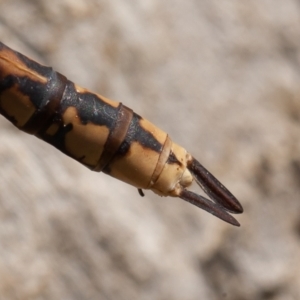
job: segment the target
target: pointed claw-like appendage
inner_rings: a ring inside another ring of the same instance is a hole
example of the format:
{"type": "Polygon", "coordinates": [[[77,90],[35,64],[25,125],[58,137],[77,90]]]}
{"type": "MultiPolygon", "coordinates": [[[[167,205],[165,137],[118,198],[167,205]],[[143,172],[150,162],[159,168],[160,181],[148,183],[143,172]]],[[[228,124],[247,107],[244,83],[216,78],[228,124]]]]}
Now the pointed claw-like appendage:
{"type": "MultiPolygon", "coordinates": [[[[192,157],[190,161],[188,161],[187,168],[192,174],[194,178],[197,183],[212,200],[218,204],[219,210],[224,209],[231,213],[239,214],[243,212],[243,207],[239,202],[220,182],[208,171],[194,158],[192,157]]],[[[220,216],[216,215],[221,218],[220,216]]]]}
{"type": "Polygon", "coordinates": [[[204,191],[208,195],[211,200],[205,198],[184,188],[180,192],[178,196],[182,199],[210,213],[224,221],[235,226],[240,226],[239,222],[232,216],[228,213],[233,213],[237,214],[243,212],[243,208],[239,202],[217,179],[199,163],[196,159],[190,156],[187,162],[187,168],[197,183],[204,191]]]}
{"type": "Polygon", "coordinates": [[[236,219],[226,212],[226,210],[218,204],[215,203],[199,195],[185,189],[183,190],[182,190],[179,196],[182,199],[206,211],[210,213],[224,221],[235,226],[240,226],[239,222],[236,219]]]}

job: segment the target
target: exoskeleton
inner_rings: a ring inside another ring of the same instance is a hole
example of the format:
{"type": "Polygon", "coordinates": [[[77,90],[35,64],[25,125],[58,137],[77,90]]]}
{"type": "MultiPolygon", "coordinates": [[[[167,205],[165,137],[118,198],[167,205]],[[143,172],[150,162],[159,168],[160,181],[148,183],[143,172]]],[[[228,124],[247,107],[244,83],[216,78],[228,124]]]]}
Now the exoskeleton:
{"type": "Polygon", "coordinates": [[[136,187],[142,193],[142,189],[149,189],[161,196],[179,197],[207,211],[221,219],[238,227],[240,225],[229,213],[241,213],[243,208],[236,198],[210,173],[182,147],[173,142],[168,134],[137,114],[121,103],[116,102],[82,88],[70,81],[66,77],[50,68],[43,66],[21,54],[9,48],[0,42],[0,113],[20,129],[28,133],[33,134],[54,146],[67,155],[94,171],[101,171],[136,187]],[[213,201],[207,199],[186,189],[191,185],[193,178],[213,201]]]}

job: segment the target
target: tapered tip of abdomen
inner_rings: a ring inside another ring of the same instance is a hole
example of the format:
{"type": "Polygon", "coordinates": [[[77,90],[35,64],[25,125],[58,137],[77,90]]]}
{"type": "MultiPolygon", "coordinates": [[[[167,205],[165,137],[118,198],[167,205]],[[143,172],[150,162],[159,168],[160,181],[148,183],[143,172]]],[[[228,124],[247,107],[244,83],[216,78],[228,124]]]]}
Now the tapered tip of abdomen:
{"type": "Polygon", "coordinates": [[[182,190],[179,196],[182,199],[206,211],[217,217],[222,220],[232,225],[236,226],[240,226],[239,222],[233,217],[222,207],[220,205],[213,202],[199,195],[187,190],[182,190]]]}
{"type": "Polygon", "coordinates": [[[243,207],[233,194],[224,186],[205,168],[193,157],[188,163],[188,168],[192,174],[194,178],[197,183],[211,199],[228,211],[232,213],[238,214],[243,212],[243,207]]]}

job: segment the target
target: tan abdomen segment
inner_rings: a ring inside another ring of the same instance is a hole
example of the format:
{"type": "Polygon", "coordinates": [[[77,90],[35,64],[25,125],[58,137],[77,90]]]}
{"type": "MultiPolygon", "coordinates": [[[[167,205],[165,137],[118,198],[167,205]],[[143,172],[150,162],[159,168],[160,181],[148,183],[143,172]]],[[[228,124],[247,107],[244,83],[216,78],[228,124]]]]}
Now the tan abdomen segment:
{"type": "Polygon", "coordinates": [[[167,138],[167,134],[155,126],[153,124],[134,113],[125,139],[112,160],[103,171],[112,176],[139,188],[145,189],[149,187],[152,177],[154,173],[167,138]]]}
{"type": "Polygon", "coordinates": [[[163,171],[171,150],[172,144],[166,133],[121,104],[92,93],[76,85],[60,74],[47,67],[42,66],[35,62],[1,44],[0,45],[0,112],[22,130],[35,135],[44,140],[91,169],[97,171],[103,170],[110,175],[139,188],[152,188],[163,171]]]}
{"type": "Polygon", "coordinates": [[[84,89],[69,81],[65,76],[35,62],[19,53],[12,50],[0,42],[0,113],[20,129],[28,133],[33,134],[47,142],[94,171],[101,171],[141,189],[150,189],[161,196],[175,196],[189,202],[234,225],[240,225],[228,212],[241,213],[243,209],[239,202],[225,187],[182,147],[172,142],[166,133],[132,111],[130,108],[84,89]],[[186,189],[194,179],[214,202],[205,198],[186,189]]]}

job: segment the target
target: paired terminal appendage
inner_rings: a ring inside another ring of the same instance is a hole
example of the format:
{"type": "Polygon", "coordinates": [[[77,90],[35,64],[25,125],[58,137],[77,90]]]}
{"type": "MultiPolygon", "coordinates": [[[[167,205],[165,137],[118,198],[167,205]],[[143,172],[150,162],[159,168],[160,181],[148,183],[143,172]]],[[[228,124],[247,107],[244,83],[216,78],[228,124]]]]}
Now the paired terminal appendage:
{"type": "Polygon", "coordinates": [[[179,196],[182,199],[191,203],[221,219],[224,221],[236,226],[240,226],[237,220],[228,213],[238,214],[243,212],[243,208],[237,199],[222,184],[193,157],[188,160],[187,168],[191,173],[193,177],[196,182],[210,198],[211,200],[206,199],[202,196],[187,190],[183,188],[179,196]]]}
{"type": "MultiPolygon", "coordinates": [[[[169,192],[168,196],[178,197],[208,212],[226,222],[236,226],[240,226],[239,222],[232,216],[229,214],[239,214],[243,212],[243,207],[231,192],[224,186],[205,168],[193,157],[190,154],[186,153],[185,169],[183,171],[180,178],[173,189],[169,192]],[[194,180],[208,196],[210,200],[198,194],[188,190],[188,189],[194,180]]],[[[157,193],[155,189],[152,190],[157,193]]]]}

